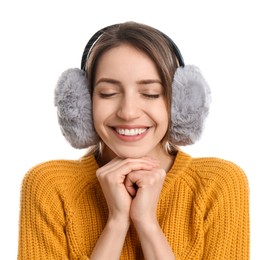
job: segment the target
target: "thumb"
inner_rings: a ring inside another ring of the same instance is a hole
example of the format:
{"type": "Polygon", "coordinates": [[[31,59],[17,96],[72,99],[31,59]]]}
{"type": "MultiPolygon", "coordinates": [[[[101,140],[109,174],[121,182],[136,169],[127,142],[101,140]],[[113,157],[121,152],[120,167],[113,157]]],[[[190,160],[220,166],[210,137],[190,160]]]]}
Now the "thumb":
{"type": "Polygon", "coordinates": [[[125,187],[129,194],[133,197],[135,197],[135,196],[137,192],[138,187],[137,184],[130,179],[129,176],[126,176],[124,183],[125,187]]]}

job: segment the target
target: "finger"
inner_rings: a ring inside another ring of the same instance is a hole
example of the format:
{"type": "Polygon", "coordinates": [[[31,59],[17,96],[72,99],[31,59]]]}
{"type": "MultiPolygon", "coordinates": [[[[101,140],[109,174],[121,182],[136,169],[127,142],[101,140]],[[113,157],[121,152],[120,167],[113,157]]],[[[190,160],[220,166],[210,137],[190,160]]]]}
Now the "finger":
{"type": "Polygon", "coordinates": [[[125,176],[126,175],[132,171],[143,170],[150,170],[154,168],[159,166],[159,162],[157,161],[146,158],[140,158],[138,159],[124,159],[126,160],[118,159],[114,160],[109,163],[109,165],[103,167],[98,170],[97,172],[99,176],[105,175],[111,172],[116,172],[117,174],[125,176]]]}
{"type": "Polygon", "coordinates": [[[118,166],[119,167],[122,174],[126,175],[132,172],[141,171],[150,171],[154,168],[157,167],[153,164],[149,163],[146,161],[128,161],[130,162],[125,162],[121,165],[120,163],[118,166]]]}
{"type": "Polygon", "coordinates": [[[125,187],[128,192],[130,195],[130,196],[135,197],[136,193],[138,188],[136,184],[132,182],[129,178],[126,178],[125,181],[125,187]]]}
{"type": "Polygon", "coordinates": [[[162,169],[155,169],[153,170],[147,171],[142,170],[134,171],[128,174],[126,178],[126,181],[129,183],[135,183],[138,187],[139,188],[147,186],[154,186],[156,183],[161,182],[165,179],[166,174],[164,170],[162,169]]]}
{"type": "Polygon", "coordinates": [[[110,161],[106,164],[102,166],[98,169],[100,173],[101,172],[105,172],[109,171],[108,172],[122,161],[123,160],[117,157],[116,157],[110,161]]]}
{"type": "Polygon", "coordinates": [[[160,161],[149,157],[135,158],[131,158],[123,159],[116,157],[118,158],[113,159],[110,163],[107,164],[107,167],[109,164],[109,168],[106,168],[112,170],[114,168],[120,167],[126,164],[128,165],[134,163],[142,163],[150,165],[154,167],[158,167],[160,163],[158,162],[160,161]]]}
{"type": "Polygon", "coordinates": [[[142,182],[144,182],[145,177],[146,179],[146,173],[147,175],[148,171],[133,171],[127,175],[125,182],[126,183],[130,186],[131,184],[133,187],[135,183],[135,191],[142,186],[142,182]]]}

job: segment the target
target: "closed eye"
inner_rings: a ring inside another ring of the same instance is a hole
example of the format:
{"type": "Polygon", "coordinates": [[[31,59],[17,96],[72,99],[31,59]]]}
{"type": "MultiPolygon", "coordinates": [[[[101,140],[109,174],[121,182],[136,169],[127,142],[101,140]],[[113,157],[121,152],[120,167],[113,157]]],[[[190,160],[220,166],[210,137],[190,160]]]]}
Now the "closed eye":
{"type": "Polygon", "coordinates": [[[152,99],[156,99],[160,97],[160,95],[158,94],[147,94],[143,93],[145,94],[141,94],[147,98],[152,99]]]}
{"type": "Polygon", "coordinates": [[[109,98],[114,96],[118,93],[99,93],[99,96],[102,98],[109,98]]]}

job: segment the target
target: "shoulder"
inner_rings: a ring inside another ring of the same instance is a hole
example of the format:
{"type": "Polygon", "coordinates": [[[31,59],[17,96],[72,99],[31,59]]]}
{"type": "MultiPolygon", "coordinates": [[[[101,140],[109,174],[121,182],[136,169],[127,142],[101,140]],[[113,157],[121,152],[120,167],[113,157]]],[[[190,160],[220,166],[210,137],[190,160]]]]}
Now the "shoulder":
{"type": "Polygon", "coordinates": [[[85,185],[92,180],[94,180],[95,172],[97,165],[93,157],[88,157],[87,159],[83,158],[79,160],[53,160],[40,163],[31,168],[25,175],[22,182],[22,192],[30,192],[35,194],[39,194],[43,192],[48,194],[51,192],[61,193],[65,190],[71,188],[85,185]]]}
{"type": "Polygon", "coordinates": [[[212,207],[216,206],[222,209],[230,210],[234,213],[238,210],[244,210],[248,207],[249,193],[249,187],[247,177],[245,173],[242,168],[235,163],[231,161],[219,158],[210,157],[206,158],[193,158],[191,162],[190,169],[190,174],[195,181],[194,189],[199,195],[200,203],[208,209],[212,207]]]}
{"type": "MultiPolygon", "coordinates": [[[[187,155],[188,157],[188,163],[186,168],[182,177],[190,188],[196,192],[203,192],[213,194],[219,193],[223,193],[227,194],[234,196],[238,193],[247,194],[249,189],[247,177],[245,173],[241,167],[232,161],[220,158],[213,157],[193,158],[187,155]]],[[[185,155],[183,152],[182,154],[184,157],[185,155]]]]}
{"type": "Polygon", "coordinates": [[[228,184],[229,185],[233,185],[238,182],[239,183],[247,186],[247,178],[245,173],[241,167],[235,163],[231,161],[225,159],[212,157],[205,157],[203,158],[193,158],[192,161],[191,165],[192,169],[196,172],[198,176],[204,180],[228,184]]]}

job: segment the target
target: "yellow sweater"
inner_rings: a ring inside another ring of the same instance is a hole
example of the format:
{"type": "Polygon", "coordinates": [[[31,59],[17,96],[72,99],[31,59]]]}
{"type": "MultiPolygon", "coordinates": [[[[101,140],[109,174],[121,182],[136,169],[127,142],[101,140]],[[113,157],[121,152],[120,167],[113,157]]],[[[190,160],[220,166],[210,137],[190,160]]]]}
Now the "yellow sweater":
{"type": "MultiPolygon", "coordinates": [[[[249,228],[248,185],[247,180],[242,170],[231,162],[215,158],[192,158],[183,152],[179,152],[172,168],[168,173],[163,187],[159,202],[157,216],[162,229],[174,252],[176,259],[185,260],[231,260],[235,259],[244,260],[249,259],[249,228]]],[[[24,178],[21,193],[20,225],[18,259],[28,260],[89,259],[94,246],[106,223],[108,211],[105,199],[95,174],[98,166],[93,156],[89,156],[76,161],[66,160],[49,161],[38,165],[31,169],[24,178]]],[[[127,235],[123,249],[121,259],[143,259],[141,248],[135,229],[131,226],[127,235]]]]}

